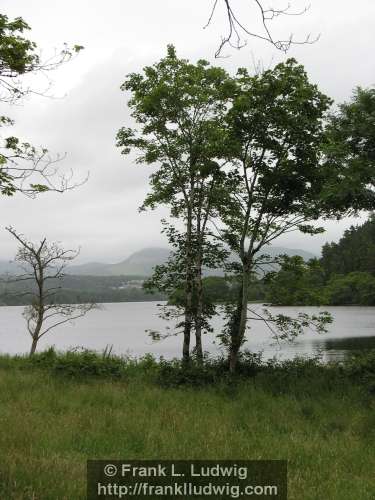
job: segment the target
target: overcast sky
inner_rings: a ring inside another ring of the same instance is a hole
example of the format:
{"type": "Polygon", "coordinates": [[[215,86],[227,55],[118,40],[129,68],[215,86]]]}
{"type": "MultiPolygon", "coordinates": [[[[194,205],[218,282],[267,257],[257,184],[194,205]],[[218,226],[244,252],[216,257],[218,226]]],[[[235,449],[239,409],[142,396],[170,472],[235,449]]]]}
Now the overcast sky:
{"type": "MultiPolygon", "coordinates": [[[[12,198],[0,197],[0,259],[11,259],[17,247],[3,227],[9,223],[32,239],[46,238],[61,241],[66,247],[82,246],[80,262],[95,260],[114,262],[124,259],[134,251],[151,246],[167,246],[160,232],[160,211],[139,214],[137,210],[147,191],[147,183],[150,167],[135,165],[128,157],[122,157],[115,145],[115,135],[120,126],[128,124],[127,96],[118,89],[128,72],[140,70],[165,55],[166,45],[173,42],[180,56],[195,60],[205,58],[233,72],[239,66],[254,67],[253,61],[261,60],[265,68],[292,56],[305,65],[312,81],[317,82],[322,90],[339,102],[349,99],[353,88],[359,85],[366,87],[375,84],[374,34],[375,0],[344,1],[340,0],[311,0],[311,10],[302,17],[280,18],[274,26],[274,32],[285,37],[292,31],[298,39],[309,33],[322,36],[316,44],[292,47],[287,56],[263,42],[248,39],[248,46],[239,51],[225,50],[229,58],[214,60],[214,53],[225,27],[225,19],[219,10],[210,28],[204,29],[212,4],[212,0],[77,0],[3,0],[1,11],[11,17],[22,16],[32,27],[29,37],[37,43],[46,57],[65,42],[85,45],[85,50],[73,61],[51,74],[54,81],[53,99],[32,96],[20,106],[2,106],[1,113],[16,119],[17,124],[12,132],[36,145],[43,145],[53,152],[67,154],[64,167],[73,168],[77,181],[90,172],[89,181],[80,188],[62,195],[46,194],[33,201],[19,195],[12,198]]],[[[288,235],[276,244],[318,252],[325,241],[338,240],[351,221],[327,223],[327,232],[321,236],[288,235]]],[[[247,10],[248,0],[233,0],[233,4],[252,28],[260,28],[252,10],[247,10]]],[[[290,1],[298,10],[307,4],[301,0],[290,1]]],[[[33,81],[34,87],[42,89],[46,82],[38,80],[33,81]]],[[[268,0],[270,5],[281,6],[286,2],[268,0]]]]}

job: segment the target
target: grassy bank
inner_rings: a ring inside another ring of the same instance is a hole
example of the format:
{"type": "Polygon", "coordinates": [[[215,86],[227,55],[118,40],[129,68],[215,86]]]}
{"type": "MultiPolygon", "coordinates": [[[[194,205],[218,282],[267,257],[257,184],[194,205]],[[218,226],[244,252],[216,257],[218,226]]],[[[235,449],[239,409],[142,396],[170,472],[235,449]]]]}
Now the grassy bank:
{"type": "Polygon", "coordinates": [[[87,458],[138,459],[288,459],[288,476],[289,496],[290,500],[334,500],[373,499],[375,460],[375,405],[371,383],[372,360],[345,367],[325,367],[313,362],[295,362],[278,365],[263,366],[254,359],[245,363],[238,378],[229,380],[220,364],[214,364],[203,370],[195,369],[186,374],[177,363],[160,365],[149,359],[139,363],[119,360],[74,354],[60,356],[50,355],[36,357],[33,363],[24,358],[0,358],[0,498],[9,499],[73,500],[85,498],[85,470],[87,458]]]}

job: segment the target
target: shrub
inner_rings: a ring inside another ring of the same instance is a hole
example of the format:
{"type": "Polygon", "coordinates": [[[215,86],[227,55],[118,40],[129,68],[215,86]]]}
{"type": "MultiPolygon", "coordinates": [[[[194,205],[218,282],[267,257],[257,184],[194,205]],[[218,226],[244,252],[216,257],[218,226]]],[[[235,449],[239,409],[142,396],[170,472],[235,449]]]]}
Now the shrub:
{"type": "Polygon", "coordinates": [[[343,368],[346,375],[350,378],[365,385],[370,393],[375,394],[375,349],[364,352],[359,352],[353,353],[344,361],[343,368]]]}
{"type": "Polygon", "coordinates": [[[123,359],[119,357],[113,356],[100,355],[94,351],[84,350],[79,353],[73,351],[69,351],[64,355],[58,356],[53,367],[54,371],[70,377],[85,377],[89,376],[119,378],[125,374],[125,364],[123,359]]]}
{"type": "Polygon", "coordinates": [[[56,352],[53,347],[43,352],[33,355],[30,359],[30,363],[34,366],[44,369],[49,369],[58,374],[70,377],[105,377],[118,378],[123,376],[125,372],[126,361],[120,357],[107,354],[106,351],[102,354],[86,349],[80,350],[76,348],[63,353],[56,352]]]}

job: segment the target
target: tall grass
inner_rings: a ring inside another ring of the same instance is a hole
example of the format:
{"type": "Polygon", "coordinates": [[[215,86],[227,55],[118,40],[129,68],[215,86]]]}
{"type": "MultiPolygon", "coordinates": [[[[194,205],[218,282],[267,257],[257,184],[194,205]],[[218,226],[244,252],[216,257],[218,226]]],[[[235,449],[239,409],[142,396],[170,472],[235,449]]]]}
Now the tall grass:
{"type": "Polygon", "coordinates": [[[116,358],[110,360],[88,353],[59,355],[52,352],[37,356],[32,362],[24,358],[0,357],[0,499],[77,500],[85,498],[86,486],[86,459],[288,459],[289,500],[373,500],[375,488],[375,403],[367,382],[370,363],[364,363],[367,381],[357,372],[338,366],[325,367],[315,362],[298,361],[265,366],[253,361],[238,379],[226,379],[220,363],[211,363],[204,369],[193,369],[183,377],[179,363],[156,363],[150,357],[138,362],[116,358]],[[173,372],[178,383],[172,384],[173,372]]]}

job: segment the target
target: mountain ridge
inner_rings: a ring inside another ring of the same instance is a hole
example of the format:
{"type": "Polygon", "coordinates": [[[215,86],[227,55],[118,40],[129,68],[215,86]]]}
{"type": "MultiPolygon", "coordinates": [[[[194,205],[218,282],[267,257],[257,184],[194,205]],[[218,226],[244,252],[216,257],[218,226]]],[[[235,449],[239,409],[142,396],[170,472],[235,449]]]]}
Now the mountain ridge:
{"type": "MultiPolygon", "coordinates": [[[[170,249],[162,247],[147,247],[130,255],[127,259],[115,264],[93,263],[95,262],[73,266],[69,266],[66,273],[79,275],[112,276],[125,275],[150,276],[154,267],[165,262],[170,254],[170,249]]],[[[294,255],[298,255],[307,260],[311,258],[317,257],[317,255],[304,250],[282,247],[271,246],[263,253],[269,253],[272,257],[281,254],[294,255]]],[[[221,270],[210,270],[207,274],[219,274],[221,270]]]]}
{"type": "MultiPolygon", "coordinates": [[[[68,266],[65,273],[71,275],[94,276],[146,276],[150,276],[154,267],[165,262],[170,254],[170,249],[163,247],[147,247],[133,253],[127,258],[117,263],[111,264],[100,262],[91,262],[68,266]]],[[[304,250],[284,247],[270,246],[263,252],[275,256],[280,254],[295,255],[299,255],[306,260],[317,257],[317,255],[304,250]]],[[[5,260],[0,260],[0,275],[7,273],[15,274],[21,271],[15,262],[5,260]]],[[[221,275],[224,273],[219,269],[215,270],[209,270],[204,274],[213,275],[221,275]]]]}

